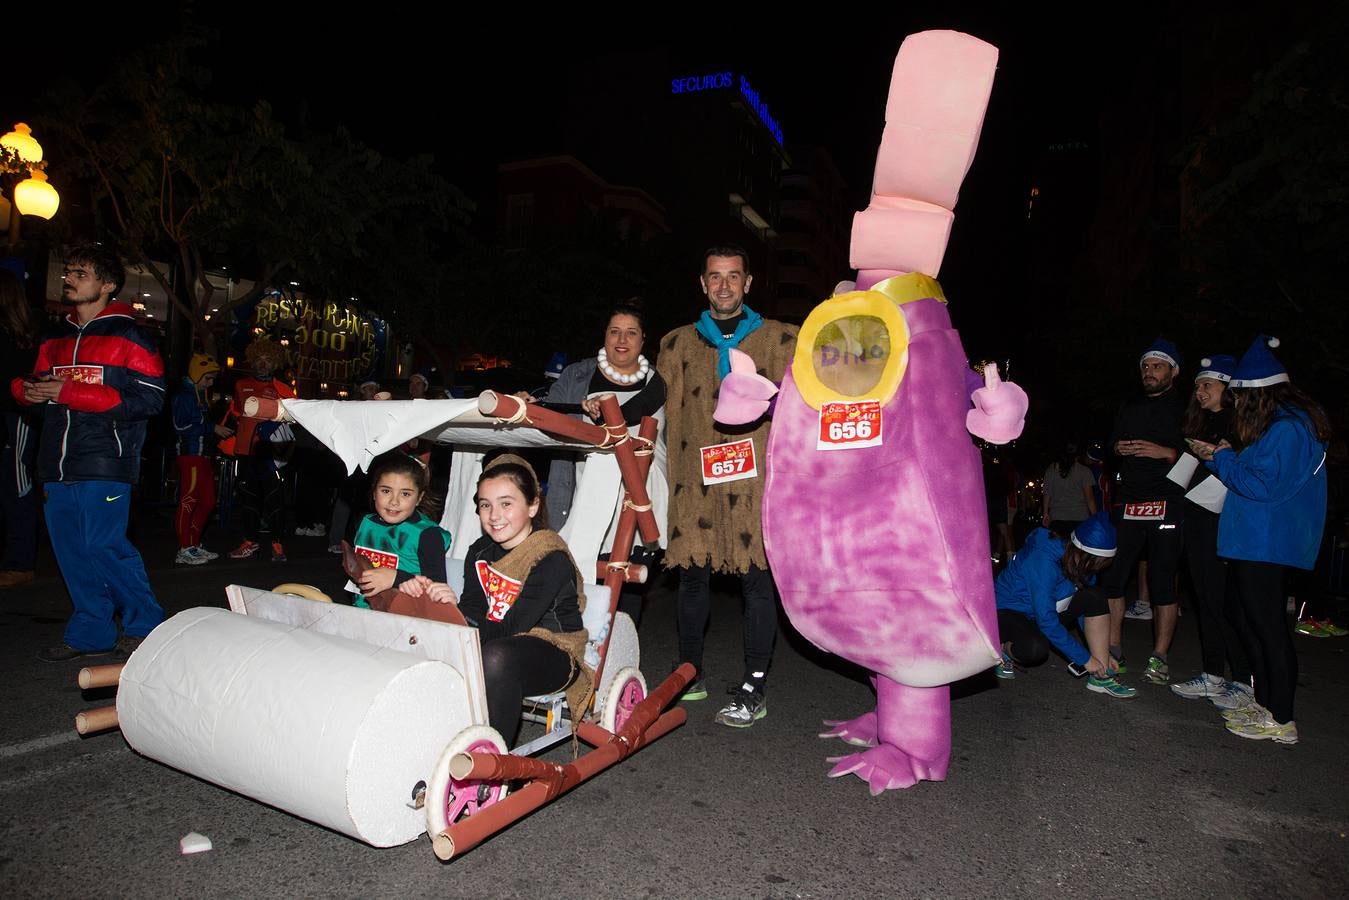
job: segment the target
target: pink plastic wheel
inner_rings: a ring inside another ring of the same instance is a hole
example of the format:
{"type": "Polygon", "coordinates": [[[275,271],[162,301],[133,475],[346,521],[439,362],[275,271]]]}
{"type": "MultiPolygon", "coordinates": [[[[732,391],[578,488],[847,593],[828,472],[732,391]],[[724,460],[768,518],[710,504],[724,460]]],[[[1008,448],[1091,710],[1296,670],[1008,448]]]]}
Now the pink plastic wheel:
{"type": "Polygon", "coordinates": [[[645,699],[647,692],[644,678],[639,670],[634,667],[625,667],[619,671],[609,689],[602,716],[602,725],[611,732],[616,733],[623,728],[636,706],[645,699]]]}
{"type": "Polygon", "coordinates": [[[504,798],[507,792],[506,783],[455,779],[450,773],[450,760],[459,753],[506,753],[504,741],[496,731],[486,726],[473,726],[456,735],[443,752],[427,788],[425,806],[429,833],[433,838],[463,817],[472,815],[504,798]]]}

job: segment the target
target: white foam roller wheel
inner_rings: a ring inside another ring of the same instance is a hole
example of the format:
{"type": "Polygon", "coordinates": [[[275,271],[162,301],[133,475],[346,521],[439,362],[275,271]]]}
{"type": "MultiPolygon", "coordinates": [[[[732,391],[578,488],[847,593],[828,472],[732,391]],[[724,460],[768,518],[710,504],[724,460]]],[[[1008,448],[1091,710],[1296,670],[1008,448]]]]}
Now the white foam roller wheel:
{"type": "Polygon", "coordinates": [[[272,593],[293,595],[312,600],[331,603],[331,597],[312,585],[296,583],[283,583],[273,588],[272,593]]]}
{"type": "Polygon", "coordinates": [[[634,667],[625,667],[618,671],[610,686],[604,705],[601,723],[604,728],[612,733],[619,731],[625,724],[632,711],[647,695],[645,679],[641,672],[634,667]]]}
{"type": "Polygon", "coordinates": [[[447,745],[438,761],[427,786],[425,805],[428,833],[433,840],[457,820],[472,814],[504,798],[507,793],[507,784],[476,781],[457,781],[450,773],[450,762],[456,754],[468,752],[488,752],[502,754],[507,752],[505,741],[495,729],[484,725],[474,725],[458,733],[447,745]]]}
{"type": "Polygon", "coordinates": [[[640,645],[636,628],[628,614],[620,612],[614,616],[611,631],[604,670],[595,691],[595,708],[594,713],[602,722],[605,707],[598,704],[606,704],[618,672],[627,667],[636,668],[640,666],[640,645]]]}

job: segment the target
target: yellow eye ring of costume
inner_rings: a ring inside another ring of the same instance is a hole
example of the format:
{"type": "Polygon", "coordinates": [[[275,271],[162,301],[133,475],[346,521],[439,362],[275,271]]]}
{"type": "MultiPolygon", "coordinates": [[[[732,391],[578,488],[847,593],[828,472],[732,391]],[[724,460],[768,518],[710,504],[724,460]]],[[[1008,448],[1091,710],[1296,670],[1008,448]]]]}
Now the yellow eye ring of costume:
{"type": "Polygon", "coordinates": [[[936,280],[920,272],[885,279],[868,291],[855,291],[833,297],[816,307],[806,319],[798,335],[793,364],[793,378],[802,397],[811,408],[818,410],[827,402],[877,398],[883,405],[891,399],[902,381],[908,362],[909,329],[900,308],[903,303],[932,298],[946,303],[944,293],[936,280]],[[873,317],[881,321],[889,333],[890,352],[877,383],[863,395],[845,395],[826,385],[819,378],[812,358],[816,341],[823,329],[841,319],[850,317],[873,317]]]}

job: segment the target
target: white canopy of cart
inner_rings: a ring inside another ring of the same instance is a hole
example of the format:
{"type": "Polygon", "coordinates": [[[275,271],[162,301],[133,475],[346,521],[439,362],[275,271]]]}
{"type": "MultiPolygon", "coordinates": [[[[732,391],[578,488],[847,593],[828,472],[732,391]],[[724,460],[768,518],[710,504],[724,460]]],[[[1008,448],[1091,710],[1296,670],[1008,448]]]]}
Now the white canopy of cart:
{"type": "MultiPolygon", "coordinates": [[[[449,558],[462,561],[469,545],[481,535],[473,499],[480,470],[479,456],[484,450],[499,447],[580,450],[589,451],[578,471],[577,498],[562,534],[577,561],[588,561],[611,549],[614,528],[622,502],[621,476],[612,450],[598,450],[590,445],[560,440],[531,427],[508,424],[481,414],[476,399],[386,401],[282,400],[282,411],[339,456],[349,472],[368,468],[374,458],[418,437],[455,447],[456,452],[441,525],[454,537],[449,558]]],[[[661,535],[660,546],[666,546],[668,497],[665,445],[659,439],[646,485],[661,535]]]]}

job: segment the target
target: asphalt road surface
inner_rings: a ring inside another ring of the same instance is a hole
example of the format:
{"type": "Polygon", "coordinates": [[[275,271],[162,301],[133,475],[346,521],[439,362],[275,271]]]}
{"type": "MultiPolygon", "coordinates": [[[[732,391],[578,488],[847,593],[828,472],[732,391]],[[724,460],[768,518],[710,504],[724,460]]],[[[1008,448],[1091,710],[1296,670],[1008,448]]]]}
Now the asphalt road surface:
{"type": "MultiPolygon", "coordinates": [[[[708,661],[712,697],[688,706],[688,724],[449,864],[438,862],[426,837],[395,849],[376,849],[136,755],[116,731],[80,739],[71,725],[75,712],[109,703],[110,691],[81,692],[74,681],[81,664],[38,662],[37,650],[59,642],[69,605],[55,567],[44,555],[34,584],[0,592],[1,670],[8,692],[0,713],[0,891],[6,897],[403,896],[474,897],[1334,897],[1349,892],[1349,805],[1345,639],[1297,638],[1301,667],[1297,714],[1302,743],[1289,747],[1231,737],[1208,701],[1186,701],[1138,679],[1139,697],[1121,701],[1090,693],[1055,660],[1003,684],[986,674],[956,685],[953,707],[954,750],[948,780],[873,797],[857,777],[828,778],[825,757],[844,752],[845,744],[817,738],[821,719],[854,716],[869,707],[870,689],[861,674],[816,652],[790,633],[780,637],[769,683],[768,717],[746,731],[713,724],[722,684],[740,676],[739,601],[720,595],[709,630],[708,661]],[[210,837],[213,851],[180,856],[178,840],[192,830],[210,837]]],[[[175,567],[167,512],[140,511],[133,531],[167,612],[224,603],[224,585],[305,581],[335,591],[343,581],[323,539],[287,538],[288,563],[221,560],[199,568],[175,567]]],[[[653,685],[667,674],[675,657],[672,590],[663,582],[653,587],[641,626],[642,668],[653,685]]],[[[1187,678],[1199,664],[1193,614],[1184,616],[1173,653],[1172,670],[1187,678]]],[[[1125,650],[1131,661],[1147,658],[1150,623],[1127,622],[1125,650]]]]}

